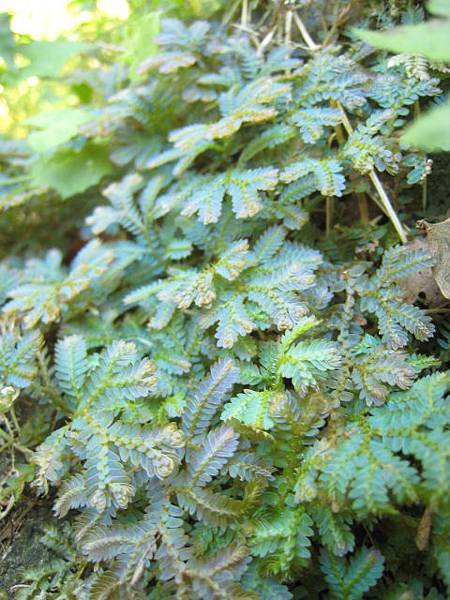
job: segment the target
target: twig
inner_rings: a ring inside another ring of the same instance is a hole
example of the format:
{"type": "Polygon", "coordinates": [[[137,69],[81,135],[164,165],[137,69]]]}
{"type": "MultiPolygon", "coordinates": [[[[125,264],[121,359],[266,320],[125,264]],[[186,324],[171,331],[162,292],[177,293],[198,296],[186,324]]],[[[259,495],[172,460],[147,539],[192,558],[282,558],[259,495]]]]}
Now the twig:
{"type": "Polygon", "coordinates": [[[427,177],[425,177],[422,183],[422,211],[425,212],[427,208],[427,177]]]}
{"type": "MultiPolygon", "coordinates": [[[[368,175],[373,185],[379,196],[384,211],[391,221],[399,236],[402,243],[407,243],[407,238],[405,232],[384,188],[378,176],[373,168],[369,171],[368,175]]],[[[316,51],[321,48],[312,39],[308,31],[296,12],[294,15],[295,20],[304,40],[312,52],[316,51]]],[[[336,102],[337,105],[342,115],[344,128],[349,136],[353,133],[353,128],[340,102],[336,102]]]]}
{"type": "Polygon", "coordinates": [[[242,0],[241,24],[242,29],[247,27],[248,19],[248,0],[242,0]]]}
{"type": "Polygon", "coordinates": [[[314,52],[318,50],[322,47],[316,44],[312,39],[309,33],[301,19],[297,13],[294,13],[294,19],[299,30],[303,38],[309,49],[314,52]]]}
{"type": "Polygon", "coordinates": [[[288,10],[286,14],[285,31],[285,43],[288,47],[289,46],[291,42],[292,26],[293,12],[292,10],[288,10]]]}
{"type": "Polygon", "coordinates": [[[271,42],[275,34],[276,30],[277,29],[272,29],[263,39],[259,45],[258,46],[257,53],[259,56],[263,55],[265,49],[271,42]]]}
{"type": "Polygon", "coordinates": [[[407,243],[407,237],[403,227],[395,211],[383,186],[376,172],[372,169],[369,173],[369,177],[371,180],[381,200],[387,215],[390,219],[396,230],[402,243],[407,243]]]}

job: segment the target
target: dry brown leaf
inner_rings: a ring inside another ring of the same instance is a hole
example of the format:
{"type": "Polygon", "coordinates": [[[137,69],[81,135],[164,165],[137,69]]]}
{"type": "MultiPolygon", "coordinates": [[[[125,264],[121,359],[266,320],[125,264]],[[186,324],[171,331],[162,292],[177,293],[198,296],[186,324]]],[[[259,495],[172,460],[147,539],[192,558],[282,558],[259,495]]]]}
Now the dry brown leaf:
{"type": "Polygon", "coordinates": [[[435,265],[432,270],[436,282],[445,298],[450,299],[450,218],[440,223],[431,224],[423,220],[418,222],[417,226],[426,232],[428,245],[435,259],[435,265]]]}
{"type": "MultiPolygon", "coordinates": [[[[400,286],[404,291],[404,301],[410,304],[414,304],[415,302],[420,300],[422,304],[428,307],[436,307],[441,306],[444,301],[442,294],[437,284],[433,273],[431,267],[426,267],[421,269],[417,272],[407,277],[403,278],[398,282],[400,286]]],[[[427,239],[416,239],[408,243],[408,247],[412,250],[423,249],[430,253],[430,248],[427,239]]]]}

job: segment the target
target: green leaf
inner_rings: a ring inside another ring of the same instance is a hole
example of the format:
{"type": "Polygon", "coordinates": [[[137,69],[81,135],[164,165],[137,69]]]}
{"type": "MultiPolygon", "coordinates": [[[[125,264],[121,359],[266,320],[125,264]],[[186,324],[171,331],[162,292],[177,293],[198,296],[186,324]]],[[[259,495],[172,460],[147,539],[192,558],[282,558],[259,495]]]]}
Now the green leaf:
{"type": "Polygon", "coordinates": [[[384,557],[376,550],[369,550],[366,548],[362,548],[351,559],[348,565],[346,560],[329,554],[327,551],[323,551],[320,558],[321,566],[322,571],[329,586],[332,598],[343,600],[359,600],[370,588],[374,586],[383,573],[384,557]]]}
{"type": "Polygon", "coordinates": [[[10,16],[4,13],[0,15],[0,58],[10,67],[14,67],[14,60],[15,40],[10,28],[10,16]]]}
{"type": "Polygon", "coordinates": [[[58,109],[52,110],[40,113],[27,120],[27,123],[35,127],[40,130],[31,133],[28,138],[28,142],[35,152],[42,153],[48,151],[69,140],[79,132],[79,126],[93,118],[90,111],[82,108],[70,107],[72,108],[58,109]]]}
{"type": "Polygon", "coordinates": [[[283,377],[291,378],[295,389],[299,391],[305,392],[308,387],[317,387],[319,382],[326,377],[327,371],[331,371],[340,367],[341,359],[338,347],[336,343],[323,340],[311,340],[299,343],[290,349],[282,359],[280,367],[280,372],[283,377]]]}
{"type": "Polygon", "coordinates": [[[18,48],[21,54],[30,60],[31,64],[22,69],[21,73],[24,78],[34,76],[45,78],[55,78],[59,76],[65,64],[70,59],[93,48],[91,44],[59,40],[53,41],[44,41],[40,40],[25,44],[18,48]]]}
{"type": "Polygon", "coordinates": [[[84,191],[97,183],[106,175],[112,171],[112,165],[109,160],[107,148],[89,142],[79,153],[72,149],[62,150],[50,157],[44,156],[39,157],[33,164],[31,169],[32,179],[35,186],[52,188],[64,199],[84,191]]]}
{"type": "Polygon", "coordinates": [[[235,419],[245,424],[261,429],[271,429],[274,423],[269,414],[270,402],[274,392],[267,390],[259,392],[254,390],[247,389],[233,398],[224,407],[221,417],[222,420],[235,419]]]}
{"type": "Polygon", "coordinates": [[[223,466],[229,461],[236,451],[239,441],[239,436],[229,425],[223,425],[209,433],[203,443],[202,447],[190,456],[189,471],[189,484],[196,487],[202,487],[216,477],[223,466]]]}
{"type": "Polygon", "coordinates": [[[450,61],[450,21],[433,20],[426,23],[398,27],[384,32],[365,31],[357,28],[355,32],[362,40],[375,47],[389,50],[396,53],[404,53],[416,55],[422,55],[431,60],[440,61],[450,61]]]}
{"type": "MultiPolygon", "coordinates": [[[[427,151],[450,151],[450,102],[432,109],[413,122],[405,131],[401,139],[402,144],[406,146],[412,146],[420,148],[427,151]]],[[[450,38],[450,28],[449,30],[449,40],[450,38]]]]}
{"type": "Polygon", "coordinates": [[[58,341],[55,348],[55,367],[56,377],[61,388],[64,392],[73,398],[79,400],[81,389],[84,383],[88,367],[87,354],[85,340],[80,336],[72,335],[58,341]]]}
{"type": "Polygon", "coordinates": [[[430,0],[427,4],[428,11],[432,14],[444,16],[450,16],[450,0],[430,0]]]}

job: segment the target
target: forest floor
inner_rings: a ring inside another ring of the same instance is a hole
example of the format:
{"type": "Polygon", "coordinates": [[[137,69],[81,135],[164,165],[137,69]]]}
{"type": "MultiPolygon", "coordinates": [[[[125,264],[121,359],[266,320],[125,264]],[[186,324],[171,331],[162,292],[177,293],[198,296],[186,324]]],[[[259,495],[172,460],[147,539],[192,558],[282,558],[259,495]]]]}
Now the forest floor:
{"type": "Polygon", "coordinates": [[[44,546],[40,540],[44,533],[43,526],[52,519],[52,501],[48,499],[34,499],[30,497],[20,503],[1,525],[0,530],[0,600],[14,598],[13,587],[21,583],[21,573],[25,570],[31,568],[37,568],[49,562],[52,558],[50,549],[44,546]]]}

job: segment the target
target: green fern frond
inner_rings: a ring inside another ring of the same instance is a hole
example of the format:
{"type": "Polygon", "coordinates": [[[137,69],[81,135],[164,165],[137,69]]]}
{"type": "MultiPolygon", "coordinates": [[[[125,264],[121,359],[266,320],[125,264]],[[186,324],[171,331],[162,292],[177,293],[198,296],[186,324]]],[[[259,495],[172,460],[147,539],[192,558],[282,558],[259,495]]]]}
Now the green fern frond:
{"type": "Polygon", "coordinates": [[[344,559],[340,558],[334,557],[325,550],[321,555],[321,569],[328,584],[333,598],[344,600],[356,600],[362,597],[364,593],[374,586],[383,573],[384,563],[384,557],[377,551],[364,548],[357,552],[348,565],[344,559]]]}

